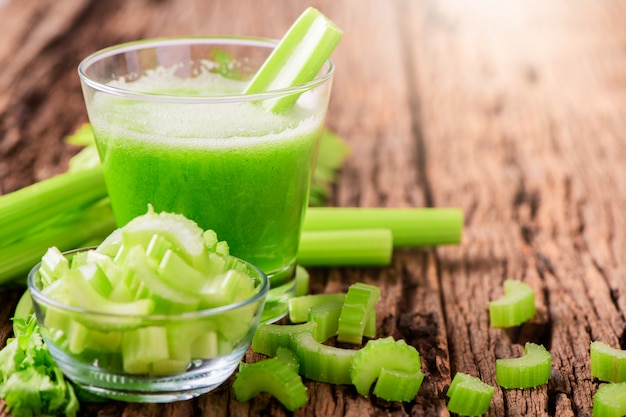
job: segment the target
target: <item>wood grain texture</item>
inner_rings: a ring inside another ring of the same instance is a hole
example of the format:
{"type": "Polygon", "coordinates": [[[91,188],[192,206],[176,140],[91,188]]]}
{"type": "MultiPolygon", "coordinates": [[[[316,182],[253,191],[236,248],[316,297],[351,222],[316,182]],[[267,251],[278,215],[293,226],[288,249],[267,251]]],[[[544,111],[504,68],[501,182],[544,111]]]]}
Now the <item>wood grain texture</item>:
{"type": "MultiPolygon", "coordinates": [[[[590,416],[597,383],[589,372],[589,343],[595,339],[626,349],[626,128],[626,28],[626,3],[607,0],[474,0],[313,1],[304,3],[285,0],[144,0],[99,2],[94,0],[9,0],[0,6],[0,26],[4,41],[0,46],[0,193],[6,193],[64,170],[75,148],[63,143],[64,137],[86,120],[76,68],[81,58],[100,48],[125,41],[158,36],[223,34],[280,37],[306,5],[316,6],[340,25],[346,34],[332,57],[337,65],[327,124],[349,142],[352,148],[330,202],[336,206],[392,207],[462,207],[467,217],[461,246],[397,250],[389,268],[312,268],[312,293],[344,291],[355,280],[382,286],[377,333],[405,339],[420,351],[426,378],[415,402],[400,404],[358,396],[352,387],[306,382],[311,400],[295,416],[447,416],[445,391],[455,372],[468,372],[495,386],[495,360],[520,355],[526,340],[544,344],[553,353],[552,377],[547,386],[526,390],[496,390],[488,416],[590,416]],[[501,295],[504,279],[522,279],[534,288],[537,296],[537,316],[517,329],[491,329],[486,304],[501,295]]],[[[83,406],[81,415],[114,416],[235,416],[290,415],[273,398],[264,394],[245,404],[236,402],[229,382],[215,391],[194,400],[164,405],[108,403],[83,406]]],[[[0,347],[11,333],[9,318],[20,292],[6,289],[0,293],[0,347]]],[[[250,351],[246,360],[259,359],[250,351]]],[[[7,415],[0,401],[0,416],[7,415]]]]}

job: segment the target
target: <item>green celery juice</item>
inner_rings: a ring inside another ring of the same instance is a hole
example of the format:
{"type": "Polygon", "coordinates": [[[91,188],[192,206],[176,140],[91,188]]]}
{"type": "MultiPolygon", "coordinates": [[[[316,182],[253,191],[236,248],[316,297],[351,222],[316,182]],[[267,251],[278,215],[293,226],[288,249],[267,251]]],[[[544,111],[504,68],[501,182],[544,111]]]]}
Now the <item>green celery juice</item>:
{"type": "MultiPolygon", "coordinates": [[[[278,115],[270,112],[257,102],[216,103],[181,103],[144,100],[140,101],[96,93],[90,115],[115,217],[119,226],[146,212],[148,204],[152,204],[155,210],[181,213],[197,222],[202,228],[215,230],[219,238],[228,242],[232,254],[253,263],[270,275],[289,275],[295,264],[302,220],[308,201],[310,180],[324,116],[323,105],[310,105],[321,98],[308,91],[299,100],[304,103],[278,115]]],[[[132,88],[146,93],[200,95],[243,91],[243,84],[208,73],[191,79],[180,79],[156,72],[133,83],[132,88]]]]}

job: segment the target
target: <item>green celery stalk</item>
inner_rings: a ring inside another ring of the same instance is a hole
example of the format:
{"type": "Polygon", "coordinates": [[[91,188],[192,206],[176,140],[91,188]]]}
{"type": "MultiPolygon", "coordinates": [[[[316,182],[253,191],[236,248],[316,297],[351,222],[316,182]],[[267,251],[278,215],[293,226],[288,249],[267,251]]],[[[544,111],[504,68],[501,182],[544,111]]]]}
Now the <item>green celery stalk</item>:
{"type": "Polygon", "coordinates": [[[55,246],[62,251],[76,248],[86,241],[95,236],[103,236],[114,230],[115,224],[110,206],[107,201],[101,201],[82,210],[71,210],[59,216],[58,221],[48,228],[37,232],[9,245],[0,247],[0,285],[19,278],[25,282],[26,273],[37,263],[50,247],[55,246]]]}
{"type": "Polygon", "coordinates": [[[463,210],[456,208],[393,208],[327,207],[309,207],[306,212],[303,227],[304,232],[327,230],[368,229],[382,228],[391,229],[393,236],[393,247],[414,246],[428,246],[460,243],[463,226],[463,210]]]}
{"type": "Polygon", "coordinates": [[[38,225],[56,215],[91,204],[106,197],[107,193],[101,167],[92,168],[63,173],[42,181],[32,184],[14,192],[0,196],[0,242],[12,241],[25,230],[38,225]]]}
{"type": "MultiPolygon", "coordinates": [[[[292,87],[312,81],[328,59],[343,35],[342,31],[332,22],[315,8],[308,7],[292,25],[266,60],[245,89],[244,94],[259,93],[292,87]]],[[[270,111],[279,112],[292,107],[300,94],[293,94],[277,100],[272,100],[269,107],[270,111]]]]}
{"type": "Polygon", "coordinates": [[[297,259],[299,264],[306,266],[347,266],[351,265],[362,266],[385,266],[390,264],[393,252],[392,235],[390,229],[361,229],[357,230],[337,230],[315,231],[305,231],[301,234],[297,259]]]}

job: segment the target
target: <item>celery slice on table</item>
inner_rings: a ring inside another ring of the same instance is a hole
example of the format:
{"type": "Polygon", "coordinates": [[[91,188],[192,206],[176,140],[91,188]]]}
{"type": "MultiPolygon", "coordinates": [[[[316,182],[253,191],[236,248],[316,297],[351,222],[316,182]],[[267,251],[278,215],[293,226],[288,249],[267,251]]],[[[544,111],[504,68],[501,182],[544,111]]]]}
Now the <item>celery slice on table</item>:
{"type": "Polygon", "coordinates": [[[313,306],[309,311],[309,321],[315,324],[313,331],[314,339],[321,342],[329,339],[337,335],[339,320],[343,305],[341,302],[327,302],[329,303],[320,304],[313,306]]]}
{"type": "Polygon", "coordinates": [[[409,373],[392,369],[382,368],[375,385],[373,392],[374,395],[385,400],[390,401],[408,402],[414,400],[420,388],[424,378],[424,374],[420,371],[409,373]]]}
{"type": "MultiPolygon", "coordinates": [[[[308,7],[299,17],[288,30],[245,89],[244,94],[259,93],[292,87],[312,81],[328,59],[343,35],[342,31],[331,21],[315,8],[308,7]]],[[[293,94],[271,102],[269,110],[279,112],[292,107],[299,95],[293,94]]]]}
{"type": "Polygon", "coordinates": [[[291,349],[293,349],[294,344],[293,339],[298,335],[302,333],[312,333],[315,324],[311,322],[291,325],[284,325],[261,323],[257,329],[253,337],[251,345],[253,351],[269,356],[276,356],[277,349],[281,347],[291,349]]]}
{"type": "Polygon", "coordinates": [[[489,303],[489,312],[491,325],[494,327],[511,327],[519,325],[531,319],[536,314],[535,299],[535,294],[532,288],[527,284],[521,281],[513,280],[506,280],[504,283],[504,295],[500,298],[489,303]]]}
{"type": "Polygon", "coordinates": [[[593,417],[621,417],[626,415],[626,382],[622,382],[620,383],[610,383],[600,385],[595,394],[593,400],[593,417]]]}
{"type": "Polygon", "coordinates": [[[460,242],[463,228],[463,210],[456,208],[387,208],[333,207],[308,207],[302,227],[304,232],[326,230],[367,229],[381,228],[392,230],[393,242],[394,247],[413,246],[428,246],[448,244],[456,244],[460,242]]]}
{"type": "Polygon", "coordinates": [[[368,322],[375,311],[375,307],[380,299],[380,291],[379,287],[358,282],[349,286],[342,308],[338,323],[337,338],[339,342],[355,344],[361,344],[365,331],[368,322]]]}
{"type": "Polygon", "coordinates": [[[461,372],[457,372],[454,377],[450,386],[446,394],[449,399],[447,406],[448,410],[462,416],[479,416],[487,412],[489,408],[491,400],[495,391],[495,388],[483,382],[478,378],[461,372]]]}
{"type": "Polygon", "coordinates": [[[617,383],[626,382],[626,351],[621,349],[613,348],[607,344],[599,341],[593,341],[590,347],[590,363],[592,376],[602,381],[617,383]]]}
{"type": "Polygon", "coordinates": [[[390,264],[393,251],[393,239],[391,229],[360,229],[358,230],[305,231],[301,234],[297,258],[300,265],[307,266],[385,266],[390,264]]]}
{"type": "Polygon", "coordinates": [[[293,372],[299,373],[299,361],[297,356],[293,350],[283,347],[279,347],[276,351],[276,357],[282,361],[295,371],[293,372]]]}
{"type": "MultiPolygon", "coordinates": [[[[402,394],[403,398],[413,399],[419,390],[423,377],[419,352],[412,346],[408,345],[404,340],[395,340],[391,337],[369,340],[365,346],[356,352],[353,361],[350,374],[351,381],[355,386],[358,393],[366,397],[368,396],[372,385],[380,376],[383,368],[387,370],[383,381],[384,385],[393,384],[395,378],[406,383],[406,373],[416,380],[412,391],[402,394]],[[395,375],[390,371],[398,371],[395,375]]],[[[389,389],[383,386],[378,392],[388,393],[389,389]]]]}
{"type": "Polygon", "coordinates": [[[272,395],[285,406],[288,410],[293,411],[305,405],[308,400],[307,390],[300,375],[294,371],[293,367],[286,363],[280,358],[271,358],[248,364],[242,363],[233,383],[233,390],[238,401],[243,402],[250,400],[261,392],[265,392],[272,395]]]}
{"type": "Polygon", "coordinates": [[[337,384],[351,384],[350,371],[352,366],[352,362],[358,350],[346,349],[326,345],[316,340],[311,332],[303,332],[294,336],[292,349],[294,349],[300,363],[300,374],[308,378],[316,381],[337,384]]]}
{"type": "Polygon", "coordinates": [[[499,386],[509,389],[520,388],[533,388],[547,383],[550,377],[551,355],[543,346],[528,342],[524,348],[524,356],[516,358],[500,359],[496,359],[496,379],[499,386]]]}
{"type": "Polygon", "coordinates": [[[345,293],[326,293],[322,294],[310,294],[291,298],[288,302],[289,314],[289,318],[292,323],[300,323],[308,321],[310,309],[314,306],[331,302],[336,302],[343,303],[346,295],[345,293]]]}

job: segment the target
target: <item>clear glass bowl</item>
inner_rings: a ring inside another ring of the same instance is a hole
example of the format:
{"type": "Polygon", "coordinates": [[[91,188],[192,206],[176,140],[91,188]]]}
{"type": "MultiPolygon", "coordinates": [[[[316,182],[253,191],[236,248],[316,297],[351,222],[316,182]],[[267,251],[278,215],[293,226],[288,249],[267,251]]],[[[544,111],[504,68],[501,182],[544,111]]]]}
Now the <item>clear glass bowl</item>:
{"type": "MultiPolygon", "coordinates": [[[[230,377],[241,361],[259,324],[269,286],[268,279],[262,271],[248,262],[236,258],[255,281],[255,293],[251,298],[226,306],[188,313],[136,316],[95,312],[62,304],[42,294],[39,270],[40,264],[36,265],[29,274],[28,285],[42,336],[49,350],[66,377],[87,391],[112,399],[133,402],[168,402],[189,399],[215,389],[230,377]],[[153,361],[149,371],[142,370],[142,363],[153,361]],[[122,357],[122,347],[126,357],[122,357]]],[[[65,253],[68,257],[89,247],[65,253]]]]}

